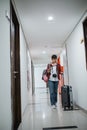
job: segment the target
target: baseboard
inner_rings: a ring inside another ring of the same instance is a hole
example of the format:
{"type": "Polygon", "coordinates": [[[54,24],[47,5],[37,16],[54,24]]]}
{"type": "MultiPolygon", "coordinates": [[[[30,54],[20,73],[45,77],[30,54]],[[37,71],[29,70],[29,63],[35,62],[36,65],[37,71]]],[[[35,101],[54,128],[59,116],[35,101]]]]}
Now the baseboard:
{"type": "Polygon", "coordinates": [[[86,110],[80,106],[76,104],[74,105],[77,107],[85,113],[87,114],[87,110],[86,110]]]}

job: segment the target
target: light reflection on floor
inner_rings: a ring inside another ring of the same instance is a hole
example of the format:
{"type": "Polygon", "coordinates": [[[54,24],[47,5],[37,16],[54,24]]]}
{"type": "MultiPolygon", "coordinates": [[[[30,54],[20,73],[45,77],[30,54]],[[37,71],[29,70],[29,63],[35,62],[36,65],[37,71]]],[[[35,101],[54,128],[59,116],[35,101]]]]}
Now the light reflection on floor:
{"type": "MultiPolygon", "coordinates": [[[[68,126],[72,126],[75,125],[79,127],[75,130],[87,130],[87,115],[83,112],[81,110],[75,111],[63,111],[62,106],[61,108],[61,104],[60,97],[58,97],[58,108],[56,109],[52,109],[50,105],[49,97],[49,93],[47,93],[47,89],[45,88],[41,88],[43,89],[38,88],[35,93],[35,94],[32,99],[32,100],[29,104],[26,110],[25,114],[23,118],[23,121],[18,130],[43,130],[43,128],[50,127],[68,126]]],[[[70,130],[72,129],[67,129],[70,130]]]]}

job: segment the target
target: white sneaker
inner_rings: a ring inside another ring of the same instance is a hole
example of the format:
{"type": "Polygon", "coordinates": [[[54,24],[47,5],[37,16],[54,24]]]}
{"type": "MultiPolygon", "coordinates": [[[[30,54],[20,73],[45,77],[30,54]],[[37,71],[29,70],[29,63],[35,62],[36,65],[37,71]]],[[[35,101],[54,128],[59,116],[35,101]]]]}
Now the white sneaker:
{"type": "Polygon", "coordinates": [[[52,105],[51,107],[52,109],[56,109],[55,105],[52,105]]]}

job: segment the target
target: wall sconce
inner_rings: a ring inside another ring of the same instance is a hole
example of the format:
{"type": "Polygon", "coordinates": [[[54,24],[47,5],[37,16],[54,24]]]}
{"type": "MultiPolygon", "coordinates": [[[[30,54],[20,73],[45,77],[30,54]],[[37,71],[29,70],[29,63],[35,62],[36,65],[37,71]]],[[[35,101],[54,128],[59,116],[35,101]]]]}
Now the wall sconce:
{"type": "Polygon", "coordinates": [[[82,38],[80,42],[81,44],[84,43],[84,38],[82,38]]]}
{"type": "Polygon", "coordinates": [[[8,21],[10,22],[10,14],[6,9],[5,14],[5,15],[8,21]]]}

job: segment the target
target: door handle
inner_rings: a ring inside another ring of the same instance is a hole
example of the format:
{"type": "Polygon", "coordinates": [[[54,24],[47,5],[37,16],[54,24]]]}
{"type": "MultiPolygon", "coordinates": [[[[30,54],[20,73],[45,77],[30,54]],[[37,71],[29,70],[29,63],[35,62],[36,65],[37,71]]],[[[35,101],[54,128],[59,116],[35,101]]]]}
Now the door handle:
{"type": "Polygon", "coordinates": [[[15,74],[16,74],[20,73],[17,71],[12,72],[15,74]]]}

